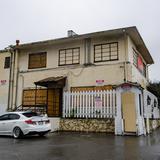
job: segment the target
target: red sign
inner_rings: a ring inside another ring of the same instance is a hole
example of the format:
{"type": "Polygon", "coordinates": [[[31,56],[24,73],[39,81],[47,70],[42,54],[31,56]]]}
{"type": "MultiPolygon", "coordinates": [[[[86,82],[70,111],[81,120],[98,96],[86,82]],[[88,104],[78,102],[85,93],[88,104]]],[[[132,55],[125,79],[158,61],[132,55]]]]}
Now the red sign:
{"type": "Polygon", "coordinates": [[[3,85],[5,85],[7,81],[8,80],[0,80],[0,84],[3,85]]]}
{"type": "Polygon", "coordinates": [[[139,55],[138,60],[138,69],[141,71],[143,71],[144,68],[142,59],[139,55]]]}
{"type": "Polygon", "coordinates": [[[99,86],[102,86],[104,84],[104,80],[96,80],[96,84],[99,86]]]}

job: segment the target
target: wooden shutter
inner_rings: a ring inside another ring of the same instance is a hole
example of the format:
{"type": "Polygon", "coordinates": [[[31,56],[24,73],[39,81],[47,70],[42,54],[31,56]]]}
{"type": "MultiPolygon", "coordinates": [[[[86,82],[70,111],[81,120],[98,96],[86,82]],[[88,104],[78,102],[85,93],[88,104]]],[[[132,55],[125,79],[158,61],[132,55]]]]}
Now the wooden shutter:
{"type": "Polygon", "coordinates": [[[47,90],[45,89],[36,89],[38,90],[34,89],[30,89],[26,90],[23,90],[23,106],[27,106],[42,105],[46,105],[47,97],[47,90]]]}
{"type": "Polygon", "coordinates": [[[97,90],[101,91],[108,90],[112,90],[113,88],[113,86],[111,85],[108,85],[104,86],[90,86],[86,87],[88,86],[84,87],[72,87],[71,90],[73,92],[77,91],[75,92],[88,91],[99,91],[97,90]]]}
{"type": "Polygon", "coordinates": [[[29,69],[40,68],[46,67],[46,52],[40,52],[42,53],[37,53],[29,54],[29,66],[28,67],[29,69]]]}

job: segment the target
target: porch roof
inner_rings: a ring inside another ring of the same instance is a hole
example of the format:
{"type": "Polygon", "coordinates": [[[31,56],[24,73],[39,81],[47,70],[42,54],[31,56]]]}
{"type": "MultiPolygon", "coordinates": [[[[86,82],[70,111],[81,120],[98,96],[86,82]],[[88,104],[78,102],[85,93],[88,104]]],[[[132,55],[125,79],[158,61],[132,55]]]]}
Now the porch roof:
{"type": "Polygon", "coordinates": [[[62,76],[58,76],[60,77],[50,77],[40,80],[36,82],[34,82],[35,85],[40,86],[46,87],[49,88],[63,88],[65,85],[66,77],[62,76]]]}
{"type": "Polygon", "coordinates": [[[121,87],[125,87],[129,86],[132,87],[130,86],[136,87],[140,89],[144,89],[140,84],[132,82],[127,82],[120,84],[115,87],[116,88],[121,87]]]}

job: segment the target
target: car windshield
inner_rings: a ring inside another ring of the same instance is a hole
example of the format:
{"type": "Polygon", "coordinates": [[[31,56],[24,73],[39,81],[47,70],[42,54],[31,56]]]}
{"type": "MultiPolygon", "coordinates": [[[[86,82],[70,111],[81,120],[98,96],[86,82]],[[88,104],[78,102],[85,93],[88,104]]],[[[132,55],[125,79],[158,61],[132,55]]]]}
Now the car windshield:
{"type": "Polygon", "coordinates": [[[39,115],[35,112],[27,112],[23,113],[24,116],[29,118],[32,117],[37,116],[39,115]]]}

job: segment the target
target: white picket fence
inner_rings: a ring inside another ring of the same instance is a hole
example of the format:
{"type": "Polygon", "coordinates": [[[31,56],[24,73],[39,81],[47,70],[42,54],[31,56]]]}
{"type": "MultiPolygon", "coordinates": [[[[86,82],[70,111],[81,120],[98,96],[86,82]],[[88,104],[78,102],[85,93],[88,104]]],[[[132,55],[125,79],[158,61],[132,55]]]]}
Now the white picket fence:
{"type": "Polygon", "coordinates": [[[105,91],[99,91],[75,92],[64,92],[63,99],[63,117],[78,118],[114,118],[116,114],[116,91],[114,90],[107,90],[105,91]]]}

